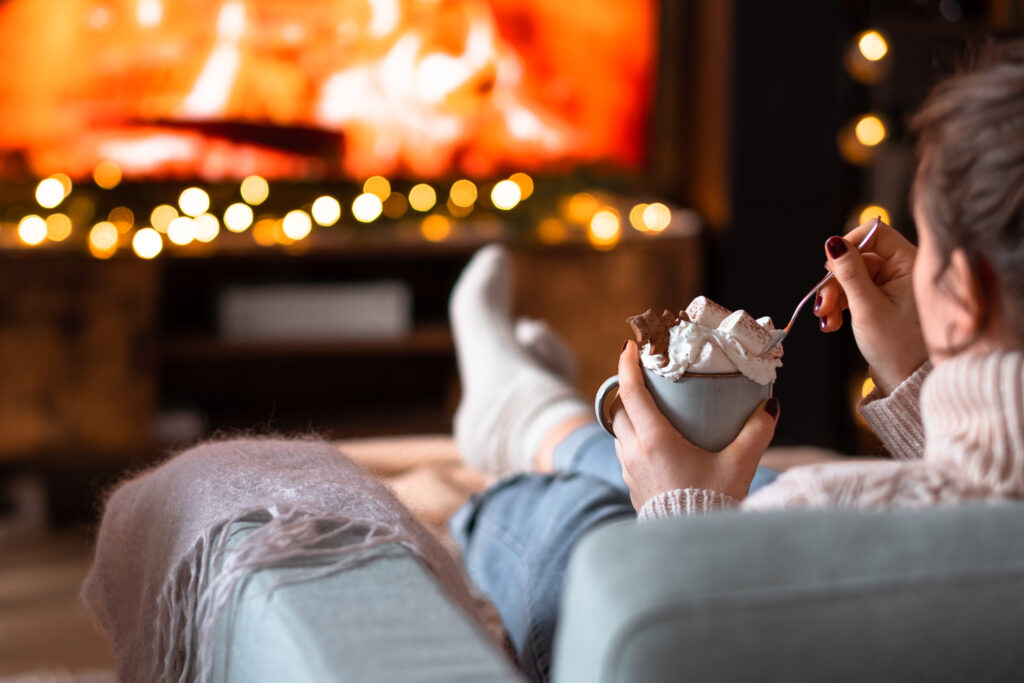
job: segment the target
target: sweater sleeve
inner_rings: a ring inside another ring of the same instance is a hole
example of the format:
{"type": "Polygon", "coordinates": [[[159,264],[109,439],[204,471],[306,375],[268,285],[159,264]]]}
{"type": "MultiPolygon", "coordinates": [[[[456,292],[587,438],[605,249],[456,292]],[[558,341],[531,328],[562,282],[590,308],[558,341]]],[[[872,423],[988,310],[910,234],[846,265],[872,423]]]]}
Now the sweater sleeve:
{"type": "Polygon", "coordinates": [[[686,488],[673,490],[654,496],[644,503],[638,512],[638,519],[642,521],[678,517],[689,515],[700,514],[722,509],[737,507],[740,501],[726,494],[709,489],[686,488]]]}
{"type": "Polygon", "coordinates": [[[909,377],[896,387],[890,395],[883,397],[877,387],[858,404],[858,411],[882,442],[892,457],[898,460],[913,460],[922,458],[925,438],[922,419],[920,411],[920,396],[923,383],[932,369],[932,364],[926,361],[909,377]]]}

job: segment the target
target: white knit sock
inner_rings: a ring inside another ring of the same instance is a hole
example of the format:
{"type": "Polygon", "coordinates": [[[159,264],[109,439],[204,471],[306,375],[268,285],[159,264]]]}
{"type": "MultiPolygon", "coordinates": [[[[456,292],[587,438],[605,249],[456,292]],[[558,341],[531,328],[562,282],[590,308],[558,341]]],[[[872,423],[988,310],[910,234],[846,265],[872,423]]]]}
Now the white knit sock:
{"type": "Polygon", "coordinates": [[[498,245],[491,245],[480,250],[468,264],[454,287],[450,302],[450,316],[462,389],[462,397],[455,415],[454,434],[460,456],[470,465],[496,475],[501,475],[532,469],[533,459],[542,439],[556,426],[567,419],[590,412],[590,406],[580,398],[567,380],[547,369],[518,343],[511,313],[511,275],[506,251],[498,245]]]}
{"type": "Polygon", "coordinates": [[[564,379],[570,384],[574,384],[578,375],[578,363],[574,352],[566,340],[545,321],[527,317],[520,317],[515,321],[514,335],[517,342],[531,357],[552,373],[564,379]]]}

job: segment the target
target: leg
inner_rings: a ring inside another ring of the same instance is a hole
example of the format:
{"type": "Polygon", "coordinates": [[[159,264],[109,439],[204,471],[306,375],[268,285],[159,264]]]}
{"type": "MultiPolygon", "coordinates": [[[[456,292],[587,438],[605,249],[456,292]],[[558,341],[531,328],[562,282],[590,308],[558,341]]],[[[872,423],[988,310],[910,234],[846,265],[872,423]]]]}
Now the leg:
{"type": "Polygon", "coordinates": [[[509,634],[522,669],[531,680],[548,682],[553,641],[565,571],[573,548],[583,534],[597,525],[613,520],[634,518],[635,514],[627,492],[598,478],[576,473],[520,475],[503,480],[462,508],[449,522],[451,532],[462,553],[464,566],[472,581],[494,603],[509,634]]]}

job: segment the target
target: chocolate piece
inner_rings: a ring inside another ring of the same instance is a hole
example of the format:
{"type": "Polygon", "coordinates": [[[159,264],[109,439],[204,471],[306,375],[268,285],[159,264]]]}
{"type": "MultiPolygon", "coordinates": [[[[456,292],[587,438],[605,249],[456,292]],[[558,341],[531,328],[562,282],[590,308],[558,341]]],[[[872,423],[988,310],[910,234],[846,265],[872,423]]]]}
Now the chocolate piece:
{"type": "Polygon", "coordinates": [[[675,326],[678,322],[676,317],[670,310],[666,309],[661,313],[660,319],[664,325],[668,328],[675,326]]]}
{"type": "Polygon", "coordinates": [[[633,330],[638,344],[642,348],[644,344],[650,344],[650,353],[666,355],[666,362],[669,342],[669,334],[668,327],[663,320],[654,314],[653,310],[649,309],[642,314],[627,318],[627,322],[633,330]]]}
{"type": "Polygon", "coordinates": [[[679,321],[692,322],[686,310],[685,309],[681,309],[678,314],[677,319],[679,321]]]}

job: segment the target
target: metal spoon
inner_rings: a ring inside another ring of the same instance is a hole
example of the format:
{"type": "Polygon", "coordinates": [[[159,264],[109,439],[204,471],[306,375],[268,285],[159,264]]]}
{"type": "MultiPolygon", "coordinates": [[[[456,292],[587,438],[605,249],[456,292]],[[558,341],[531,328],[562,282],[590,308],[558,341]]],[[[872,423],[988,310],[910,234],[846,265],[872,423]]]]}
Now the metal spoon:
{"type": "MultiPolygon", "coordinates": [[[[762,351],[762,355],[781,343],[786,337],[793,326],[798,314],[809,299],[813,296],[827,283],[834,277],[834,273],[830,272],[800,300],[789,321],[785,328],[769,331],[772,339],[769,345],[762,351]]],[[[857,246],[857,251],[862,251],[874,235],[878,228],[880,223],[881,217],[879,216],[870,230],[860,242],[857,246]]]]}

